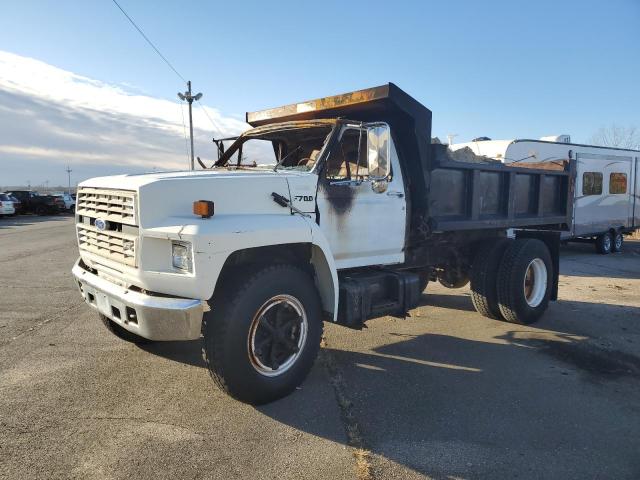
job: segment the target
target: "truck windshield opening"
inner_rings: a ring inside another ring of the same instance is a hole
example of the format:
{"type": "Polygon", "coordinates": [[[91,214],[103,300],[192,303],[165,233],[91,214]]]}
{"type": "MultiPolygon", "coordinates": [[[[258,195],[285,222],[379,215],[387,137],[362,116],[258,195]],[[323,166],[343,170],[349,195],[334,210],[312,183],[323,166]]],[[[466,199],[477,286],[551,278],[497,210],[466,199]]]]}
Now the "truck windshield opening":
{"type": "Polygon", "coordinates": [[[267,129],[263,128],[252,129],[246,132],[235,141],[216,163],[216,166],[223,166],[234,165],[239,167],[256,166],[273,166],[278,165],[278,169],[285,169],[303,171],[311,171],[315,165],[320,153],[334,126],[330,124],[321,124],[267,129]]]}

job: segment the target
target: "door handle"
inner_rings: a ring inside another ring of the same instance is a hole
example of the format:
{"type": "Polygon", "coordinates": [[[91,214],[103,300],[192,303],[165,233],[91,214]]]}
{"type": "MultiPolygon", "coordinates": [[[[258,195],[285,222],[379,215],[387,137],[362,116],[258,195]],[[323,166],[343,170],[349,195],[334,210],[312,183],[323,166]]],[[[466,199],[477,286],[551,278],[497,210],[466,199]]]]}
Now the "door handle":
{"type": "Polygon", "coordinates": [[[395,197],[402,198],[404,197],[404,193],[396,191],[389,191],[388,193],[387,191],[387,196],[393,196],[395,197]]]}

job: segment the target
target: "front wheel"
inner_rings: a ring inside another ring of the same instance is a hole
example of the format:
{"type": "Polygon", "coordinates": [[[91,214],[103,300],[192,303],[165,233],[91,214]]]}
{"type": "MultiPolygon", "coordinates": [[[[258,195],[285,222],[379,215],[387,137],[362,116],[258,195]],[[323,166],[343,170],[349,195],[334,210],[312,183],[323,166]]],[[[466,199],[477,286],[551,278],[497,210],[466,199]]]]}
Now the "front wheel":
{"type": "Polygon", "coordinates": [[[238,275],[213,296],[210,302],[210,310],[203,315],[203,355],[215,384],[236,399],[251,404],[264,404],[287,395],[300,385],[310,370],[318,353],[323,329],[320,300],[314,283],[310,275],[297,266],[285,264],[255,268],[242,276],[238,275]]]}

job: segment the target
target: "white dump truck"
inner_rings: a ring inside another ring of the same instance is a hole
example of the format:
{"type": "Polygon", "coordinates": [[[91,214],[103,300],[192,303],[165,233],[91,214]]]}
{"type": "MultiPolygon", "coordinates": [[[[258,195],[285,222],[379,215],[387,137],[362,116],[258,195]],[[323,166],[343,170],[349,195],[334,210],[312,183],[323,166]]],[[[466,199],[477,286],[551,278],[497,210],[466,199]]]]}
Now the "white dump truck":
{"type": "Polygon", "coordinates": [[[453,152],[468,150],[475,155],[513,165],[563,169],[566,163],[574,161],[576,165],[575,186],[573,200],[573,216],[569,230],[562,232],[562,241],[586,241],[593,242],[598,253],[605,254],[622,251],[624,236],[640,228],[640,151],[628,149],[571,143],[569,134],[532,139],[493,140],[483,136],[471,142],[449,145],[453,152]]]}
{"type": "Polygon", "coordinates": [[[551,171],[492,164],[456,162],[447,155],[446,146],[431,144],[431,111],[393,84],[246,114],[251,127],[225,148],[218,142],[218,161],[208,170],[97,177],[78,185],[76,223],[80,257],[72,269],[81,294],[113,333],[132,342],[201,339],[204,358],[216,384],[237,399],[257,405],[287,395],[303,381],[317,356],[325,320],[359,330],[369,318],[387,315],[402,317],[417,305],[429,279],[454,289],[471,283],[473,305],[484,316],[524,324],[535,322],[557,296],[559,234],[571,223],[572,168],[551,171]],[[247,152],[267,159],[246,165],[247,152]],[[515,239],[506,238],[509,228],[515,230],[515,239]]]}

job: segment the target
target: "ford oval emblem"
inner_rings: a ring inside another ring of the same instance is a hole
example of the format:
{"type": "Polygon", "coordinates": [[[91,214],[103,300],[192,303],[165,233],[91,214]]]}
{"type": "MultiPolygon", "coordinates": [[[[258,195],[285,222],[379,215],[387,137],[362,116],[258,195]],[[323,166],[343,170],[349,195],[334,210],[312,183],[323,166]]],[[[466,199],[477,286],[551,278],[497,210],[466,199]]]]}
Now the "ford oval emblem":
{"type": "Polygon", "coordinates": [[[104,220],[100,218],[97,218],[94,223],[95,226],[98,230],[103,231],[107,228],[107,222],[104,220]]]}

